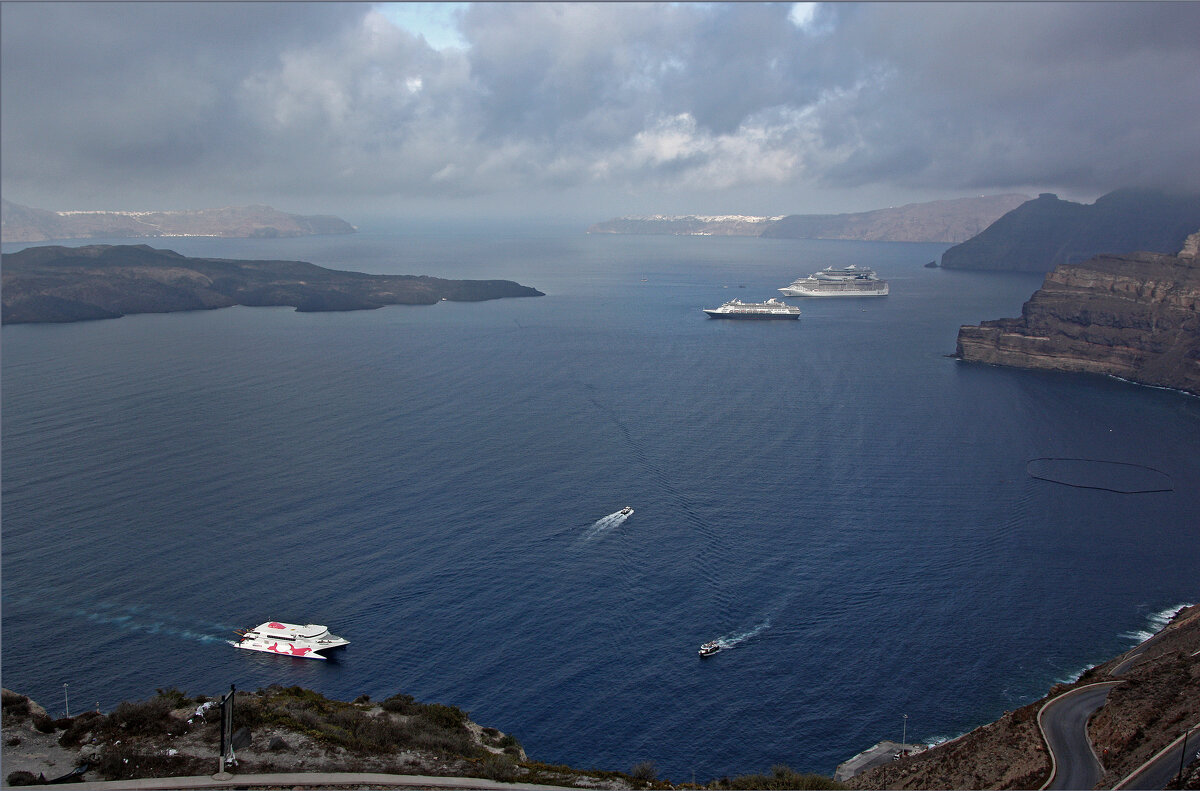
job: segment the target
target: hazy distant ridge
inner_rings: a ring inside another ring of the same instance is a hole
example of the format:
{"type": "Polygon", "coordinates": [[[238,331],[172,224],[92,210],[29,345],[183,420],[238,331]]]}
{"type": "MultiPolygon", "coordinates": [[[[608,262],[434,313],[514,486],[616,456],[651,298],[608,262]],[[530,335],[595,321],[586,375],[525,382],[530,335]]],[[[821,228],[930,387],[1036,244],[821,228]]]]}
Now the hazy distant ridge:
{"type": "Polygon", "coordinates": [[[238,238],[263,238],[292,237],[325,234],[350,234],[356,231],[354,226],[336,216],[288,214],[267,206],[230,207],[179,211],[51,211],[33,208],[2,199],[0,203],[0,237],[7,242],[34,242],[58,239],[91,238],[134,238],[196,236],[238,238]]]}
{"type": "Polygon", "coordinates": [[[1030,199],[1026,195],[1006,194],[911,204],[859,213],[818,215],[756,216],[737,215],[715,216],[692,215],[680,216],[660,215],[616,218],[590,226],[588,233],[735,236],[917,242],[961,242],[977,234],[1006,213],[1030,199]]]}

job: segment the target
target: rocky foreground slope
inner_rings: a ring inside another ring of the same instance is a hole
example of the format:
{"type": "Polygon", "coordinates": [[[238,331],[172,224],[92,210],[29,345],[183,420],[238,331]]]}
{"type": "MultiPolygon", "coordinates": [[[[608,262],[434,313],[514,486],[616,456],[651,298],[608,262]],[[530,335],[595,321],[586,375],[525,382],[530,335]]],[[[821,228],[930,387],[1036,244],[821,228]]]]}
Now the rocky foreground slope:
{"type": "MultiPolygon", "coordinates": [[[[239,775],[287,772],[368,772],[486,778],[598,789],[681,789],[843,788],[826,777],[796,773],[781,764],[768,774],[723,778],[702,786],[659,779],[651,763],[636,764],[629,772],[582,770],[531,761],[514,737],[470,721],[468,714],[452,706],[420,703],[401,693],[376,703],[365,696],[343,703],[302,688],[273,686],[253,693],[237,692],[235,723],[239,775]]],[[[1073,683],[1056,685],[1043,697],[959,738],[851,778],[846,786],[858,789],[1038,789],[1050,775],[1050,761],[1036,721],[1043,704],[1070,689],[1102,681],[1120,681],[1088,724],[1089,736],[1107,772],[1099,787],[1113,787],[1200,719],[1200,605],[1182,609],[1160,633],[1126,653],[1088,671],[1073,683]]],[[[26,696],[3,690],[3,764],[7,785],[57,779],[84,764],[83,780],[210,775],[215,771],[219,729],[214,699],[169,689],[146,701],[121,703],[111,713],[85,712],[56,719],[26,696]]],[[[1200,761],[1188,758],[1182,788],[1200,788],[1200,761]]]]}
{"type": "MultiPolygon", "coordinates": [[[[1194,606],[1181,611],[1161,633],[1130,652],[1089,670],[1073,683],[1056,685],[1040,700],[1003,715],[1000,719],[942,745],[850,778],[846,785],[856,789],[1038,789],[1049,779],[1051,766],[1037,722],[1038,711],[1050,700],[1071,689],[1103,681],[1121,680],[1088,724],[1089,737],[1106,772],[1098,788],[1112,788],[1200,719],[1200,607],[1194,606]]],[[[1200,761],[1191,756],[1184,768],[1184,788],[1200,788],[1200,761]]]]}
{"type": "Polygon", "coordinates": [[[1102,255],[1077,264],[1063,265],[1048,274],[1043,285],[1023,307],[1021,317],[1001,319],[960,327],[955,355],[962,360],[1026,368],[1106,374],[1140,383],[1177,389],[1200,396],[1200,232],[1190,236],[1179,254],[1136,253],[1122,256],[1102,255]]]}
{"type": "Polygon", "coordinates": [[[397,304],[434,304],[440,301],[478,301],[508,297],[543,296],[541,291],[506,280],[453,280],[413,275],[376,275],[330,269],[305,262],[193,258],[143,245],[94,245],[75,248],[52,246],[34,247],[2,256],[3,324],[65,322],[118,317],[126,314],[171,312],[241,306],[291,306],[306,312],[362,310],[397,304]]]}

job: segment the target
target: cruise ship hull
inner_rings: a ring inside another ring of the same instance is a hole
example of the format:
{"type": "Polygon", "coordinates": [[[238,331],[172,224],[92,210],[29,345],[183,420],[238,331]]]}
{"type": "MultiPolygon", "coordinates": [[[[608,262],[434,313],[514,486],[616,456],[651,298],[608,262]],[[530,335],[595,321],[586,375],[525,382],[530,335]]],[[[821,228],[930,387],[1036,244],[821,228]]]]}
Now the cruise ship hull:
{"type": "Polygon", "coordinates": [[[752,320],[770,320],[774,319],[791,320],[797,320],[799,317],[799,313],[746,313],[724,312],[717,310],[711,310],[705,309],[704,311],[710,318],[725,319],[752,320]]]}
{"type": "Polygon", "coordinates": [[[779,289],[780,293],[786,296],[799,297],[854,297],[887,296],[890,288],[886,282],[874,280],[860,284],[852,282],[820,281],[814,280],[810,282],[800,281],[779,289]]]}

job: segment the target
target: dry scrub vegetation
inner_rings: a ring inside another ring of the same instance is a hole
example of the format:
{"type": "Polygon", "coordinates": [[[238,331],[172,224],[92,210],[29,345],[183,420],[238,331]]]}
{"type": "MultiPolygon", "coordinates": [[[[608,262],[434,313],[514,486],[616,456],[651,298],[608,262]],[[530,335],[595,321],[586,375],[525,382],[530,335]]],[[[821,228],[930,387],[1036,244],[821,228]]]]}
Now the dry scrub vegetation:
{"type": "MultiPolygon", "coordinates": [[[[652,763],[640,762],[628,773],[574,768],[530,761],[514,736],[471,722],[468,714],[455,706],[417,702],[410,695],[397,694],[377,703],[363,695],[352,702],[335,701],[304,688],[272,686],[254,693],[236,693],[235,725],[245,746],[235,737],[238,775],[287,772],[369,772],[487,778],[492,780],[609,789],[665,789],[679,786],[658,778],[652,763]]],[[[9,786],[51,780],[79,764],[88,763],[87,780],[209,775],[216,771],[219,736],[219,709],[214,699],[167,689],[147,701],[121,703],[109,715],[93,712],[56,720],[25,696],[3,691],[4,761],[9,786]]],[[[711,785],[715,788],[839,788],[826,777],[798,774],[786,767],[775,767],[771,776],[725,779],[711,785]]]]}

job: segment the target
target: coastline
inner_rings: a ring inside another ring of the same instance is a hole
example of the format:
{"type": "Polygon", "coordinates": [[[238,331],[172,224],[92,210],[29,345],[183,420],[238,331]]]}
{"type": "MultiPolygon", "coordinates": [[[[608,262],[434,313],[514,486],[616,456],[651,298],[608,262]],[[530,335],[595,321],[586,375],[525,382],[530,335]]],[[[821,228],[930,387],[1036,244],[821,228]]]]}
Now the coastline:
{"type": "MultiPolygon", "coordinates": [[[[1052,700],[1068,692],[1102,682],[1119,681],[1105,704],[1089,722],[1089,735],[1095,752],[1104,757],[1104,788],[1120,781],[1178,735],[1171,730],[1176,706],[1186,708],[1200,704],[1200,605],[1184,604],[1154,614],[1160,618],[1173,611],[1158,630],[1123,653],[1081,671],[1073,680],[1053,684],[1043,697],[1003,714],[1000,718],[916,754],[866,771],[844,781],[849,789],[998,788],[1039,788],[1050,775],[1052,763],[1036,721],[1041,710],[1052,700]],[[1179,685],[1180,671],[1198,676],[1190,684],[1179,685]]],[[[1200,761],[1191,766],[1196,771],[1200,761]]]]}
{"type": "MultiPolygon", "coordinates": [[[[862,789],[972,787],[1013,788],[1037,787],[1053,768],[1037,728],[1038,715],[1048,702],[1081,687],[1116,682],[1109,704],[1093,717],[1088,730],[1095,752],[1104,756],[1105,782],[1110,787],[1139,768],[1174,737],[1168,726],[1156,728],[1147,716],[1170,719],[1163,693],[1200,704],[1200,605],[1177,605],[1151,617],[1163,625],[1125,653],[1081,671],[1072,681],[1055,683],[1044,697],[971,731],[896,760],[859,762],[872,767],[844,779],[845,787],[862,789]],[[1194,689],[1161,679],[1181,662],[1197,678],[1194,689]]],[[[449,711],[479,754],[475,757],[410,749],[374,754],[338,747],[310,734],[281,725],[255,726],[246,748],[239,753],[246,774],[279,773],[371,772],[396,778],[397,785],[412,785],[417,774],[480,779],[479,789],[497,780],[612,789],[698,787],[618,772],[583,771],[531,762],[514,738],[474,723],[454,707],[417,703],[402,695],[377,704],[362,696],[351,703],[332,702],[309,690],[272,688],[251,694],[239,693],[240,705],[261,706],[264,698],[294,707],[301,700],[329,717],[381,718],[390,710],[406,717],[449,711]]],[[[160,691],[160,697],[144,703],[123,703],[107,715],[95,711],[53,721],[42,706],[14,692],[4,690],[4,784],[16,772],[26,772],[25,779],[57,778],[84,762],[99,765],[123,740],[103,737],[108,722],[161,699],[175,704],[164,723],[190,722],[194,729],[175,734],[173,724],[134,747],[129,721],[117,726],[126,736],[125,758],[155,756],[149,778],[199,774],[196,768],[215,762],[215,725],[193,710],[197,701],[175,690],[160,691]],[[20,701],[28,701],[27,713],[19,717],[20,701]]],[[[860,759],[884,743],[851,758],[860,759]]],[[[707,787],[739,787],[709,783],[707,787]]]]}

